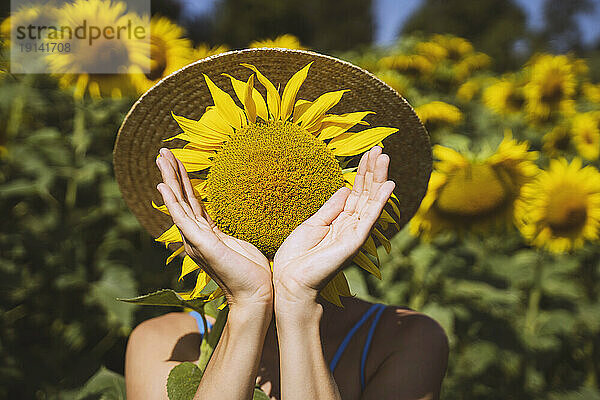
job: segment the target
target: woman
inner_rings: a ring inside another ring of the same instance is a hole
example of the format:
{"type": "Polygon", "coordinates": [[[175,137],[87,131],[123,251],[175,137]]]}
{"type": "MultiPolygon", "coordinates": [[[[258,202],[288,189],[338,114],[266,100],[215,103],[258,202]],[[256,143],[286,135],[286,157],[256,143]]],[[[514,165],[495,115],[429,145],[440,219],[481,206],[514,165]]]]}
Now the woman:
{"type": "MultiPolygon", "coordinates": [[[[175,223],[182,233],[186,253],[204,268],[225,292],[230,309],[225,329],[208,365],[195,395],[196,399],[250,399],[256,382],[273,399],[437,399],[447,363],[448,347],[445,333],[433,320],[421,314],[403,308],[375,306],[355,298],[345,298],[343,310],[319,299],[318,293],[362,245],[394,188],[394,182],[387,180],[389,157],[376,146],[362,156],[352,190],[342,187],[312,216],[290,234],[274,256],[272,272],[268,260],[252,245],[221,233],[196,198],[183,164],[167,149],[161,149],[157,162],[163,181],[157,187],[175,223]]],[[[127,399],[167,399],[166,380],[172,367],[183,361],[196,361],[199,356],[200,333],[194,318],[187,313],[171,313],[142,323],[133,331],[128,344],[126,358],[127,399]]]]}

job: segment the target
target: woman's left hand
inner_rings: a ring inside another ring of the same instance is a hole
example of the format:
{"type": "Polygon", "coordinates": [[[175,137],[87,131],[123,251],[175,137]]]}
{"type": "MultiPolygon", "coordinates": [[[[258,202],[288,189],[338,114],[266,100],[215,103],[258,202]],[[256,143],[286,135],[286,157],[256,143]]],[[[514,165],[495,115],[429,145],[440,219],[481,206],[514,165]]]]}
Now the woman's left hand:
{"type": "Polygon", "coordinates": [[[296,228],[285,240],[276,253],[273,262],[273,275],[276,315],[278,308],[284,307],[290,312],[289,307],[295,304],[301,307],[309,303],[315,303],[318,293],[326,284],[342,267],[346,260],[355,254],[367,238],[395,186],[394,182],[387,180],[389,157],[381,152],[381,148],[376,146],[362,156],[352,190],[345,187],[341,188],[312,216],[296,228]]]}

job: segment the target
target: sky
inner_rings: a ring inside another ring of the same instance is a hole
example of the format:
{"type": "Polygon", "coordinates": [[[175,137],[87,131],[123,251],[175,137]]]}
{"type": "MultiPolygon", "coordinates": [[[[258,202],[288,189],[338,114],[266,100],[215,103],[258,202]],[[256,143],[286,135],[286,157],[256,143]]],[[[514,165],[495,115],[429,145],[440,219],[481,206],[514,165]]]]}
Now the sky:
{"type": "MultiPolygon", "coordinates": [[[[399,30],[403,24],[413,11],[417,9],[423,0],[373,0],[373,11],[375,19],[375,43],[379,45],[385,45],[393,43],[399,30]]],[[[579,15],[579,20],[585,43],[594,43],[600,36],[600,0],[593,0],[596,4],[594,12],[589,15],[579,15]]],[[[534,30],[540,28],[543,24],[542,5],[545,0],[515,0],[524,10],[527,16],[529,26],[534,30]]],[[[216,0],[182,0],[186,13],[199,14],[210,12],[213,8],[216,0]]]]}

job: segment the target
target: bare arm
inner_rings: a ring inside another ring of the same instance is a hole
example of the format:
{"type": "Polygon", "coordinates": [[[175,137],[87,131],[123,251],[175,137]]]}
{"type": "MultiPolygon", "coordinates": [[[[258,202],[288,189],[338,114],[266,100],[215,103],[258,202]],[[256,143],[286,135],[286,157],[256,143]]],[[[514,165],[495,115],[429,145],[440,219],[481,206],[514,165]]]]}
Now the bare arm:
{"type": "MultiPolygon", "coordinates": [[[[272,316],[272,286],[269,262],[255,247],[248,243],[224,234],[217,227],[195,196],[191,183],[182,163],[167,149],[161,149],[161,157],[156,159],[164,181],[157,186],[170,214],[181,233],[185,248],[185,252],[215,280],[224,292],[230,309],[227,322],[220,340],[205,371],[194,399],[251,399],[266,332],[272,316]]],[[[164,389],[149,391],[143,387],[144,382],[128,382],[128,398],[164,398],[164,389]],[[129,387],[142,389],[130,391],[129,387]]],[[[138,373],[131,376],[144,380],[138,373]]],[[[151,347],[148,352],[155,351],[151,347]]]]}
{"type": "Polygon", "coordinates": [[[381,148],[376,146],[362,156],[352,191],[342,187],[311,217],[294,230],[284,242],[275,255],[273,271],[276,322],[279,339],[281,370],[281,396],[287,400],[312,398],[326,400],[341,399],[339,391],[325,360],[320,341],[319,322],[322,315],[322,306],[317,303],[318,292],[342,267],[346,260],[356,253],[367,238],[373,225],[379,216],[394,187],[394,182],[386,180],[389,158],[381,153],[381,148]]]}

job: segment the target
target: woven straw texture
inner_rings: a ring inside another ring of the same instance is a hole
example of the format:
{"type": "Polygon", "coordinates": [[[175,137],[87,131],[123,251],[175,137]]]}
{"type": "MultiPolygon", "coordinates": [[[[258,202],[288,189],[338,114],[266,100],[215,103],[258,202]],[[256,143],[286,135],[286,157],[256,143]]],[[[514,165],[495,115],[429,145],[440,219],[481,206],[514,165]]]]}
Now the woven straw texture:
{"type": "MultiPolygon", "coordinates": [[[[396,127],[400,131],[383,140],[384,150],[391,158],[389,179],[396,181],[395,195],[400,199],[401,226],[405,225],[416,211],[426,191],[432,165],[431,149],[428,135],[410,105],[396,92],[376,77],[364,70],[351,64],[328,56],[306,51],[275,49],[249,49],[221,54],[192,63],[164,79],[143,95],[134,105],[126,117],[118,133],[113,153],[114,168],[117,181],[126,203],[144,227],[153,237],[157,237],[172,225],[171,218],[151,207],[151,200],[160,205],[164,203],[155,185],[162,181],[155,159],[161,147],[180,148],[187,142],[176,140],[165,142],[161,141],[181,131],[170,112],[197,120],[213,102],[202,74],[206,74],[222,89],[236,99],[228,77],[220,75],[225,72],[245,82],[252,72],[239,64],[246,63],[254,65],[276,86],[283,88],[293,74],[313,60],[308,77],[300,89],[297,99],[313,100],[325,92],[343,89],[350,89],[330,112],[336,114],[358,111],[375,111],[365,119],[372,127],[381,126],[396,127]]],[[[265,92],[259,83],[255,85],[265,97],[265,92]]],[[[396,231],[391,228],[386,233],[390,235],[396,231]]],[[[350,130],[365,129],[360,125],[350,130]]]]}

